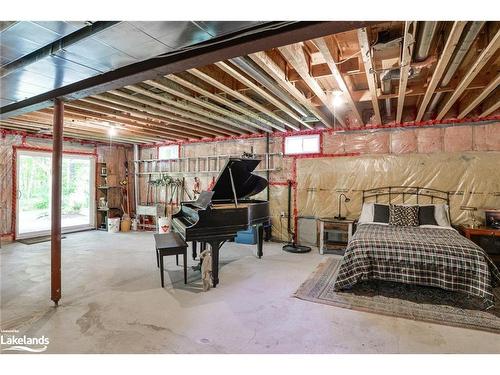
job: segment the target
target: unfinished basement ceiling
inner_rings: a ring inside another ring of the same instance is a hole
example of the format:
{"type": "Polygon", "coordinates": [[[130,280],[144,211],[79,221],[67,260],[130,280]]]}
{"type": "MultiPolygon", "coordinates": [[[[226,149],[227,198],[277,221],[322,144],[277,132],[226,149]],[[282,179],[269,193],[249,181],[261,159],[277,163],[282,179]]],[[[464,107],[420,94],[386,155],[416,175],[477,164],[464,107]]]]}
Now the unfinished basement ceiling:
{"type": "MultiPolygon", "coordinates": [[[[117,140],[129,143],[145,143],[236,136],[257,133],[284,132],[318,128],[357,129],[371,126],[456,118],[484,118],[497,114],[500,106],[499,88],[500,78],[500,22],[466,22],[387,22],[259,52],[143,82],[68,102],[65,106],[65,135],[87,139],[106,140],[108,127],[117,127],[117,140]]],[[[70,68],[76,59],[94,74],[136,61],[184,47],[201,39],[256,26],[256,23],[230,22],[120,22],[49,57],[2,77],[2,100],[21,100],[25,94],[32,94],[42,89],[44,83],[54,82],[59,68],[68,73],[68,80],[80,77],[70,68]],[[52,62],[65,60],[62,65],[52,62]]],[[[1,126],[10,129],[46,133],[51,133],[52,108],[2,119],[1,126]]],[[[51,29],[57,39],[79,26],[72,23],[60,23],[59,28],[39,23],[19,22],[2,31],[2,56],[17,38],[23,39],[23,30],[30,27],[51,29]]],[[[2,69],[19,55],[6,54],[2,69]]],[[[31,51],[20,41],[18,47],[23,46],[25,55],[31,51]]],[[[39,45],[52,41],[47,37],[38,41],[39,45]]]]}

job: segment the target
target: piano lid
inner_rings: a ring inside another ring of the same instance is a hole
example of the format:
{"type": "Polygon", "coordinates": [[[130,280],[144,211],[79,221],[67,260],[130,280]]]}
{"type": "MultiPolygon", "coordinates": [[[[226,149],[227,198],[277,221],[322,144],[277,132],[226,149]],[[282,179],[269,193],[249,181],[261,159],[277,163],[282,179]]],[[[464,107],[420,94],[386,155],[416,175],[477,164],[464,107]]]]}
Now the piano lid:
{"type": "Polygon", "coordinates": [[[234,197],[232,189],[231,181],[230,168],[232,174],[237,198],[241,199],[252,196],[259,193],[267,187],[268,181],[264,178],[252,173],[261,160],[256,159],[236,158],[230,158],[226,163],[223,169],[219,175],[212,189],[214,191],[213,200],[229,200],[233,201],[234,197]]]}

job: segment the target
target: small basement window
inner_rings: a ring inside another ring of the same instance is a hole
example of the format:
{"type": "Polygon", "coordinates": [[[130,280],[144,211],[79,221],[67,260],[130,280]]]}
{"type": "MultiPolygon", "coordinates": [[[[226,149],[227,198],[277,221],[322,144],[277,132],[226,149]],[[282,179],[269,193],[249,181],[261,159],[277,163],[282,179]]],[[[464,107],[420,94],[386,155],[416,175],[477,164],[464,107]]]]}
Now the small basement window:
{"type": "Polygon", "coordinates": [[[320,152],[320,134],[311,134],[313,135],[294,136],[290,136],[285,138],[285,147],[284,151],[286,155],[293,154],[311,154],[320,152]]]}
{"type": "Polygon", "coordinates": [[[178,159],[179,157],[179,146],[177,145],[169,145],[167,146],[160,146],[159,149],[158,155],[158,159],[178,159]]]}

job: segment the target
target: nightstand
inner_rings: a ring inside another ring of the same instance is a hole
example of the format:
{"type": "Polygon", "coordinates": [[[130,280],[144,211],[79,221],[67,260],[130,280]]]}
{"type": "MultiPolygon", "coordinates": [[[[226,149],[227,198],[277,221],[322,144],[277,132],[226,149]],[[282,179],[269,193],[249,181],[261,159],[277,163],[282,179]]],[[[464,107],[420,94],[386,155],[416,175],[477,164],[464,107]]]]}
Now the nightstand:
{"type": "Polygon", "coordinates": [[[348,242],[352,235],[354,220],[340,220],[332,218],[318,218],[319,230],[319,250],[320,254],[324,254],[326,252],[341,255],[343,255],[348,242]]]}
{"type": "Polygon", "coordinates": [[[500,265],[500,229],[486,227],[472,228],[464,226],[459,226],[458,228],[461,233],[466,237],[480,246],[489,256],[497,265],[500,265]]]}

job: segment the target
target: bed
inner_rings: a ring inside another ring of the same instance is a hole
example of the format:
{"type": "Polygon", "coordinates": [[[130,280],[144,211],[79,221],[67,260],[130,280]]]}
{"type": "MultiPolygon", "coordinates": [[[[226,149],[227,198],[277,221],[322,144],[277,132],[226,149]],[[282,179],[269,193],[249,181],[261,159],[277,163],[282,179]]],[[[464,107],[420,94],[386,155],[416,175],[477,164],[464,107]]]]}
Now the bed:
{"type": "MultiPolygon", "coordinates": [[[[347,247],[339,269],[335,285],[335,290],[346,290],[362,280],[381,280],[435,287],[467,294],[481,299],[484,308],[488,309],[494,306],[493,287],[500,285],[500,272],[493,262],[480,247],[461,235],[450,226],[439,225],[405,226],[392,225],[364,220],[359,224],[347,247]]],[[[449,194],[438,190],[409,187],[392,187],[367,190],[363,191],[363,208],[368,198],[375,198],[376,203],[383,196],[389,198],[387,203],[391,203],[394,197],[403,197],[402,204],[410,196],[416,196],[416,205],[425,197],[430,200],[430,205],[435,204],[434,200],[442,200],[449,211],[449,194]]]]}

